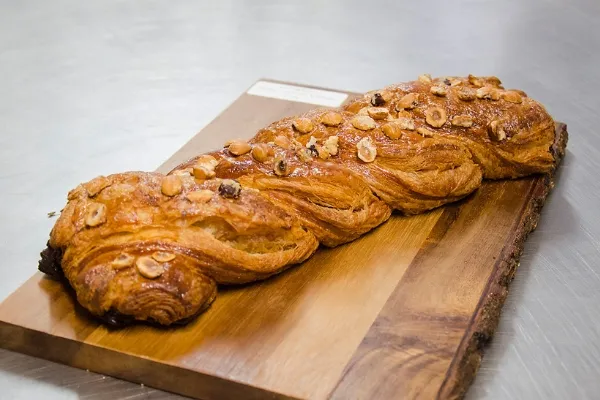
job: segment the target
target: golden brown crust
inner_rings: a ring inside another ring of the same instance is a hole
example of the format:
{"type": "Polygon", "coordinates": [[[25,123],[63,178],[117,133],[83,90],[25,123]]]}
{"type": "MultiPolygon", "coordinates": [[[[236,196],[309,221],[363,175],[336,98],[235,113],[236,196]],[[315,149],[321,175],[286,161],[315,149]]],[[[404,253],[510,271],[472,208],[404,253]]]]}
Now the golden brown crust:
{"type": "Polygon", "coordinates": [[[478,188],[483,178],[498,179],[547,172],[555,165],[550,149],[554,136],[554,122],[541,105],[518,91],[505,91],[496,77],[432,78],[423,75],[418,80],[369,93],[338,110],[313,110],[301,116],[283,119],[258,132],[250,142],[232,141],[221,150],[189,160],[166,176],[156,173],[133,172],[97,178],[70,191],[67,204],[51,233],[50,246],[63,251],[62,268],[83,306],[98,316],[114,312],[167,325],[194,315],[208,306],[215,296],[217,283],[242,283],[266,278],[308,258],[320,243],[330,247],[351,241],[387,220],[394,209],[408,214],[422,212],[462,198],[478,188]]]}

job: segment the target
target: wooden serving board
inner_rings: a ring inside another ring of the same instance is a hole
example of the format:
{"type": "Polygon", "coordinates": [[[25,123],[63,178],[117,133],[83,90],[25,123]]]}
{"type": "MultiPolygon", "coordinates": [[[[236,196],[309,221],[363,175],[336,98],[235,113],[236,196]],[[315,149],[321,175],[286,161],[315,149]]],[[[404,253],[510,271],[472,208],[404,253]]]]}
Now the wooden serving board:
{"type": "MultiPolygon", "coordinates": [[[[494,331],[527,234],[535,227],[542,205],[552,185],[551,175],[510,181],[489,182],[464,201],[422,215],[407,217],[394,214],[387,223],[352,243],[333,249],[321,249],[303,264],[269,280],[244,287],[222,288],[213,306],[190,325],[174,329],[160,329],[142,325],[115,331],[99,324],[78,308],[62,285],[37,273],[0,305],[0,346],[6,348],[189,396],[206,399],[301,398],[322,399],[455,398],[463,395],[480,363],[482,349],[494,331]]],[[[284,116],[298,114],[316,107],[301,100],[330,104],[346,97],[341,93],[315,92],[296,86],[270,88],[252,91],[280,98],[244,94],[160,168],[163,173],[196,154],[221,146],[226,139],[252,136],[260,128],[284,116]]],[[[566,142],[566,127],[559,123],[558,155],[562,156],[566,142]]]]}

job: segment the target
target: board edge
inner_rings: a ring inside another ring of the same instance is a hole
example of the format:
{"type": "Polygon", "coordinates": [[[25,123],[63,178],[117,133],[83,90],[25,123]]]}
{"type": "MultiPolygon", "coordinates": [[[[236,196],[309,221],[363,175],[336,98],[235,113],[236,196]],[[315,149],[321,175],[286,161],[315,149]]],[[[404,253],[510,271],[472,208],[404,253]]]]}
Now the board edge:
{"type": "Polygon", "coordinates": [[[517,232],[512,243],[505,248],[481,296],[480,301],[464,336],[459,346],[438,392],[437,399],[448,399],[463,398],[476,376],[486,347],[492,339],[500,320],[501,311],[508,294],[509,286],[515,275],[527,238],[536,228],[540,218],[542,209],[547,198],[554,186],[555,175],[565,155],[568,138],[567,125],[557,121],[555,128],[555,141],[551,149],[555,159],[555,166],[553,170],[538,180],[532,190],[533,194],[525,209],[517,225],[517,232]]]}

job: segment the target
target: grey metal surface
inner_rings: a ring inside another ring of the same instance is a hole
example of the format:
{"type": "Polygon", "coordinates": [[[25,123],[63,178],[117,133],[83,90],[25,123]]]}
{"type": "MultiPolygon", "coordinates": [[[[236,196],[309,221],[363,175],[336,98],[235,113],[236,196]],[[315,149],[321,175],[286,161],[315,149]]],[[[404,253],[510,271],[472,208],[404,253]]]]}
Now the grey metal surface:
{"type": "MultiPolygon", "coordinates": [[[[126,170],[153,170],[257,79],[263,77],[363,92],[425,73],[440,75],[476,73],[498,75],[507,86],[522,88],[546,105],[555,118],[568,122],[571,139],[556,187],[544,209],[538,230],[530,237],[499,326],[468,399],[533,399],[598,398],[600,391],[600,195],[600,142],[597,109],[600,104],[600,4],[597,0],[346,1],[186,1],[150,0],[144,1],[0,0],[0,254],[0,300],[7,296],[35,272],[39,253],[54,221],[45,214],[62,208],[67,190],[94,176],[126,170]]],[[[176,398],[163,392],[9,352],[0,351],[0,399],[111,399],[176,398]]]]}

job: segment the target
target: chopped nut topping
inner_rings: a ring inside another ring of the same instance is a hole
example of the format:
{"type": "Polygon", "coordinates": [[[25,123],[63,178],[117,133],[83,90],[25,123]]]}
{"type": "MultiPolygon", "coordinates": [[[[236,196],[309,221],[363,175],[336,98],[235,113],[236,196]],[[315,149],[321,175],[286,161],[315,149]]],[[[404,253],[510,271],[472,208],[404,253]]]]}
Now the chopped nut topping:
{"type": "Polygon", "coordinates": [[[234,155],[239,156],[247,153],[251,151],[252,148],[250,144],[249,145],[246,141],[236,140],[232,141],[228,147],[229,152],[234,155]]]}
{"type": "Polygon", "coordinates": [[[473,75],[469,74],[468,77],[468,82],[472,85],[476,87],[480,87],[484,86],[484,84],[483,80],[473,75]]]}
{"type": "Polygon", "coordinates": [[[309,149],[317,144],[317,139],[313,136],[311,136],[307,143],[305,147],[309,149]]]}
{"type": "Polygon", "coordinates": [[[313,146],[314,152],[314,154],[312,150],[313,149],[301,148],[296,152],[298,156],[301,161],[306,162],[312,161],[313,157],[313,155],[316,156],[318,155],[316,148],[316,147],[313,146]]]}
{"type": "Polygon", "coordinates": [[[502,94],[502,98],[507,101],[512,103],[516,103],[517,104],[522,103],[522,98],[520,94],[518,92],[514,91],[507,91],[503,93],[502,94]]]}
{"type": "Polygon", "coordinates": [[[480,99],[486,99],[496,101],[500,99],[500,92],[496,89],[490,86],[486,86],[478,89],[477,89],[476,93],[476,97],[480,99]]]}
{"type": "Polygon", "coordinates": [[[369,115],[368,112],[369,107],[363,107],[365,108],[361,108],[357,113],[357,115],[363,116],[367,116],[369,115]]]}
{"type": "Polygon", "coordinates": [[[171,173],[173,175],[179,176],[182,177],[188,177],[192,175],[193,173],[193,168],[186,168],[184,169],[176,170],[171,173]]]}
{"type": "Polygon", "coordinates": [[[274,140],[275,145],[276,145],[285,149],[290,149],[291,145],[291,142],[286,136],[282,135],[278,135],[274,140]]]}
{"type": "Polygon", "coordinates": [[[155,251],[151,256],[153,259],[157,261],[162,263],[171,261],[176,258],[176,255],[168,252],[160,251],[155,251]]]}
{"type": "Polygon", "coordinates": [[[334,127],[332,126],[337,126],[342,123],[343,118],[341,114],[336,112],[328,112],[321,117],[321,121],[324,125],[334,127]]]}
{"type": "Polygon", "coordinates": [[[202,155],[198,157],[196,161],[196,165],[209,166],[210,166],[209,169],[213,169],[218,165],[219,161],[214,157],[210,155],[202,155]]]}
{"type": "Polygon", "coordinates": [[[403,109],[412,109],[416,107],[418,103],[418,94],[416,93],[410,93],[402,97],[396,105],[396,110],[399,111],[403,109]]]}
{"type": "Polygon", "coordinates": [[[369,107],[367,110],[369,116],[376,120],[380,120],[384,119],[388,117],[389,113],[388,109],[383,107],[369,107]]]}
{"type": "Polygon", "coordinates": [[[370,117],[366,116],[356,116],[349,122],[357,129],[365,131],[371,130],[376,128],[376,124],[374,120],[370,117]]]}
{"type": "Polygon", "coordinates": [[[358,158],[365,162],[369,163],[374,161],[376,157],[377,153],[377,149],[370,137],[363,137],[357,144],[357,152],[358,158]]]}
{"type": "Polygon", "coordinates": [[[395,120],[395,121],[401,129],[408,130],[414,130],[415,128],[414,120],[411,119],[411,118],[407,118],[401,117],[395,120]]]}
{"type": "Polygon", "coordinates": [[[442,86],[435,85],[430,88],[430,92],[435,95],[438,96],[442,97],[447,95],[447,90],[446,88],[442,86]]]}
{"type": "Polygon", "coordinates": [[[214,170],[218,162],[215,158],[209,155],[202,155],[197,159],[195,164],[192,169],[192,173],[196,179],[201,180],[209,179],[214,178],[215,174],[214,170]]]}
{"type": "Polygon", "coordinates": [[[266,162],[273,154],[273,150],[268,144],[260,143],[255,145],[254,145],[252,149],[252,155],[255,160],[259,162],[266,162]]]}
{"type": "Polygon", "coordinates": [[[339,136],[330,136],[324,141],[323,146],[327,151],[330,155],[337,155],[338,153],[339,136]]]}
{"type": "Polygon", "coordinates": [[[211,178],[215,176],[215,172],[211,170],[208,170],[206,167],[202,166],[194,166],[193,169],[193,174],[194,178],[200,181],[206,180],[211,178]]]}
{"type": "Polygon", "coordinates": [[[221,183],[218,189],[219,194],[224,198],[228,198],[235,199],[239,197],[242,189],[240,184],[236,181],[231,179],[224,179],[221,183]]]}
{"type": "Polygon", "coordinates": [[[317,145],[316,148],[319,159],[320,158],[324,160],[329,158],[331,155],[326,147],[317,145]]]}
{"type": "Polygon", "coordinates": [[[488,134],[491,140],[499,142],[505,140],[507,136],[506,137],[506,133],[498,120],[494,120],[489,124],[488,129],[488,134]]]}
{"type": "Polygon", "coordinates": [[[439,107],[433,107],[426,110],[425,114],[426,118],[426,122],[433,127],[439,128],[444,125],[447,120],[447,118],[445,110],[439,107]]]}
{"type": "Polygon", "coordinates": [[[416,129],[417,133],[424,137],[433,137],[435,136],[435,132],[423,127],[420,127],[416,129]]]}
{"type": "Polygon", "coordinates": [[[149,279],[153,279],[157,278],[162,275],[164,271],[164,267],[150,256],[142,256],[137,259],[136,264],[137,269],[140,274],[144,277],[149,279]]]}
{"type": "Polygon", "coordinates": [[[490,84],[494,86],[500,86],[502,82],[501,81],[500,79],[494,76],[488,76],[490,77],[485,77],[483,78],[487,84],[490,84]]]}
{"type": "Polygon", "coordinates": [[[204,203],[208,202],[213,196],[214,194],[215,193],[210,190],[209,190],[203,189],[205,190],[199,190],[190,192],[186,194],[186,198],[191,202],[204,203]]]}
{"type": "Polygon", "coordinates": [[[402,134],[401,128],[397,122],[390,122],[385,124],[381,127],[381,128],[384,134],[391,139],[398,139],[402,134]]]}
{"type": "Polygon", "coordinates": [[[397,118],[412,118],[411,113],[408,111],[404,110],[400,110],[398,111],[397,112],[397,118]]]}
{"type": "Polygon", "coordinates": [[[127,253],[122,253],[114,259],[111,264],[113,268],[117,269],[121,269],[133,265],[135,258],[131,255],[127,253]]]}
{"type": "Polygon", "coordinates": [[[176,175],[168,175],[163,178],[161,186],[161,190],[163,194],[170,197],[178,195],[182,190],[182,182],[180,177],[176,175]]]}
{"type": "Polygon", "coordinates": [[[273,169],[275,174],[279,176],[284,176],[288,175],[291,171],[291,169],[287,161],[282,157],[276,157],[273,164],[273,169]]]}
{"type": "Polygon", "coordinates": [[[101,203],[89,203],[87,207],[87,212],[85,218],[85,224],[88,226],[97,226],[106,222],[106,206],[101,203]]]}
{"type": "Polygon", "coordinates": [[[292,123],[293,127],[299,132],[305,134],[311,132],[314,128],[314,126],[313,121],[307,118],[296,118],[292,123]]]}
{"type": "Polygon", "coordinates": [[[454,78],[450,78],[449,80],[451,88],[452,87],[458,86],[462,84],[462,81],[459,79],[454,78]]]}
{"type": "Polygon", "coordinates": [[[476,96],[476,91],[470,88],[464,87],[462,87],[457,90],[457,95],[460,100],[467,101],[471,101],[475,100],[476,96]]]}
{"type": "Polygon", "coordinates": [[[391,93],[390,93],[386,91],[381,91],[373,94],[370,102],[373,106],[378,107],[383,106],[386,102],[390,101],[392,97],[391,93]]]}
{"type": "Polygon", "coordinates": [[[430,74],[423,74],[418,77],[418,80],[423,83],[430,83],[432,82],[432,78],[430,74]]]}
{"type": "Polygon", "coordinates": [[[473,120],[470,116],[466,115],[460,115],[453,117],[451,123],[453,126],[464,127],[471,127],[473,124],[473,120]]]}

